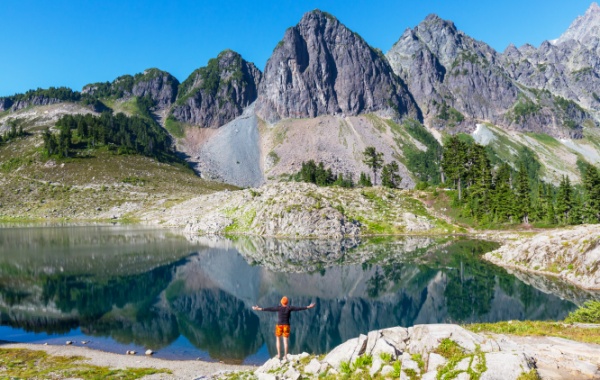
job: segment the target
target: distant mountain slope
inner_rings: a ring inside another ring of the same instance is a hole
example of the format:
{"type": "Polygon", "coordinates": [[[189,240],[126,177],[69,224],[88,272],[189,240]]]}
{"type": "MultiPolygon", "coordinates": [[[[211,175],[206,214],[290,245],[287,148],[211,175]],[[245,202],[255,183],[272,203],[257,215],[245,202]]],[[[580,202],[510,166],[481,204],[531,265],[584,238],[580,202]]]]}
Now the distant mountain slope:
{"type": "Polygon", "coordinates": [[[502,56],[486,44],[475,40],[456,28],[452,22],[440,19],[437,15],[430,15],[414,29],[407,29],[386,55],[395,72],[406,81],[410,90],[425,115],[426,124],[451,133],[462,130],[472,131],[477,121],[485,121],[519,131],[547,133],[556,137],[582,137],[583,124],[587,122],[594,124],[590,114],[571,101],[557,97],[550,93],[524,87],[509,76],[503,65],[502,56]]]}
{"type": "Polygon", "coordinates": [[[362,113],[379,112],[394,117],[405,117],[420,118],[419,111],[402,81],[396,77],[381,52],[371,47],[357,34],[351,31],[330,14],[316,10],[305,14],[297,25],[288,29],[267,63],[260,88],[256,111],[260,117],[270,122],[286,118],[310,118],[325,115],[343,115],[354,116],[362,113]]]}
{"type": "Polygon", "coordinates": [[[553,41],[545,41],[537,49],[529,44],[518,48],[511,44],[504,52],[502,58],[507,71],[513,79],[526,86],[534,88],[548,90],[552,93],[577,102],[581,106],[596,111],[600,110],[600,7],[594,2],[584,15],[576,19],[562,36],[553,41]]]}
{"type": "Polygon", "coordinates": [[[263,73],[233,50],[225,50],[182,82],[167,72],[155,68],[133,75],[123,75],[113,81],[86,85],[80,92],[65,88],[38,89],[0,99],[0,134],[9,131],[12,125],[23,125],[28,133],[38,134],[64,114],[119,112],[157,122],[171,134],[176,150],[205,178],[245,187],[290,178],[308,160],[322,162],[335,173],[352,176],[356,182],[361,172],[369,172],[361,154],[367,146],[375,146],[387,162],[398,161],[403,187],[412,187],[419,181],[438,182],[440,147],[447,135],[466,133],[488,146],[490,157],[514,165],[524,148],[531,150],[543,167],[541,174],[545,180],[555,183],[565,174],[578,183],[582,161],[600,164],[600,7],[594,3],[559,39],[545,42],[538,48],[528,45],[518,48],[510,46],[502,54],[459,30],[452,22],[431,14],[415,27],[406,30],[385,56],[330,14],[317,10],[306,13],[298,24],[288,29],[275,47],[263,73]]]}

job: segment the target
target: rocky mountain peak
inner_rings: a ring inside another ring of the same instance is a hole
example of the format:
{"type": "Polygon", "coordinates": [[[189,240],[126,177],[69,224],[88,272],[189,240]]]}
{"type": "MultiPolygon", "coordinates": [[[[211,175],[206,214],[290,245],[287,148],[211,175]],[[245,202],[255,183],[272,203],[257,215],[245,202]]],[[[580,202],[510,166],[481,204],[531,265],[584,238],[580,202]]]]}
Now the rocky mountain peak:
{"type": "Polygon", "coordinates": [[[264,119],[273,122],[283,118],[297,118],[339,114],[352,115],[368,112],[380,112],[400,116],[408,114],[415,118],[419,117],[418,109],[408,93],[402,81],[397,78],[381,52],[371,47],[357,34],[352,31],[328,13],[318,10],[314,10],[304,15],[297,25],[288,29],[283,38],[274,49],[273,54],[267,63],[256,109],[258,115],[264,119]]]}
{"type": "Polygon", "coordinates": [[[595,2],[593,2],[583,16],[577,17],[564,34],[554,41],[557,45],[570,40],[575,40],[585,45],[589,45],[590,42],[596,46],[600,37],[600,6],[595,2]]]}
{"type": "Polygon", "coordinates": [[[238,53],[231,50],[224,50],[216,58],[210,59],[207,65],[196,70],[179,86],[179,92],[176,103],[171,110],[171,117],[177,121],[202,127],[216,128],[221,126],[241,115],[244,109],[257,99],[257,87],[261,80],[262,74],[254,64],[246,61],[238,53]]]}

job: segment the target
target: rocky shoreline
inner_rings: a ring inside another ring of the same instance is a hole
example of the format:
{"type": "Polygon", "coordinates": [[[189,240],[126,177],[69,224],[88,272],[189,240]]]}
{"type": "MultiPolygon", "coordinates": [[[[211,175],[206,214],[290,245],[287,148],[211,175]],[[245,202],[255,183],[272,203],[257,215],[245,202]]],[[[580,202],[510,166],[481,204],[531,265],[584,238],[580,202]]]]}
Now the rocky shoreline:
{"type": "Polygon", "coordinates": [[[485,259],[497,265],[522,271],[554,276],[584,289],[593,290],[600,290],[600,284],[600,225],[584,225],[555,230],[544,231],[531,237],[522,238],[507,242],[501,248],[483,255],[485,259]]]}
{"type": "Polygon", "coordinates": [[[481,379],[512,380],[528,375],[537,375],[544,379],[591,379],[600,377],[600,346],[551,337],[520,337],[496,334],[475,333],[457,325],[447,324],[415,325],[409,328],[397,327],[373,331],[341,344],[324,357],[318,358],[305,353],[289,356],[288,360],[280,361],[277,357],[268,361],[253,373],[260,380],[298,379],[305,378],[316,379],[327,375],[342,376],[365,371],[371,376],[379,375],[383,378],[418,379],[481,379]]]}
{"type": "Polygon", "coordinates": [[[382,187],[346,189],[334,187],[319,187],[312,184],[297,182],[284,182],[265,185],[261,187],[236,191],[224,191],[197,197],[172,206],[142,211],[135,216],[144,223],[173,228],[182,228],[189,234],[241,234],[276,237],[309,238],[338,238],[374,234],[390,235],[403,234],[445,234],[459,232],[460,228],[430,214],[422,203],[416,199],[407,190],[388,189],[382,187]]]}
{"type": "Polygon", "coordinates": [[[324,357],[316,357],[308,354],[290,355],[287,360],[271,359],[251,374],[260,380],[271,380],[311,378],[315,379],[330,375],[339,376],[356,374],[360,378],[379,375],[383,378],[418,379],[451,379],[512,380],[531,375],[525,378],[562,379],[592,379],[600,377],[600,346],[551,337],[522,337],[493,334],[476,333],[452,324],[415,325],[409,328],[397,327],[373,331],[350,340],[336,347],[324,357]]]}
{"type": "MultiPolygon", "coordinates": [[[[118,369],[131,368],[153,368],[171,371],[143,377],[147,379],[232,379],[238,378],[265,380],[337,378],[345,377],[362,378],[377,376],[383,379],[453,379],[508,380],[537,378],[556,380],[600,378],[600,345],[577,342],[561,338],[545,336],[517,336],[469,331],[462,326],[451,324],[426,324],[405,328],[400,326],[373,331],[342,343],[327,354],[319,356],[303,353],[295,355],[291,354],[285,359],[272,358],[259,367],[187,360],[166,360],[140,355],[120,355],[81,347],[26,344],[2,342],[2,349],[19,349],[42,350],[51,355],[64,356],[81,356],[86,363],[118,369]]],[[[598,329],[599,325],[578,325],[577,327],[598,329]]]]}

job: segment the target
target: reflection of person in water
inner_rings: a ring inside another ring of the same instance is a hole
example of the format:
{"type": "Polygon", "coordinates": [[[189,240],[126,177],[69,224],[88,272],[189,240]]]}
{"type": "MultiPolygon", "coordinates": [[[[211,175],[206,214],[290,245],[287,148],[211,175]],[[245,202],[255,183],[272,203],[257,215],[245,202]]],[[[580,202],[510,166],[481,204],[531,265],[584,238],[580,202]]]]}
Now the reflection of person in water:
{"type": "Polygon", "coordinates": [[[314,307],[316,305],[313,303],[305,307],[300,307],[288,306],[288,299],[285,295],[280,301],[280,305],[266,308],[262,308],[258,306],[252,306],[253,310],[274,312],[278,312],[278,321],[275,328],[277,355],[278,359],[281,359],[280,350],[280,337],[283,337],[284,347],[284,351],[285,353],[283,359],[287,359],[288,349],[288,340],[290,333],[290,312],[306,310],[314,307]]]}

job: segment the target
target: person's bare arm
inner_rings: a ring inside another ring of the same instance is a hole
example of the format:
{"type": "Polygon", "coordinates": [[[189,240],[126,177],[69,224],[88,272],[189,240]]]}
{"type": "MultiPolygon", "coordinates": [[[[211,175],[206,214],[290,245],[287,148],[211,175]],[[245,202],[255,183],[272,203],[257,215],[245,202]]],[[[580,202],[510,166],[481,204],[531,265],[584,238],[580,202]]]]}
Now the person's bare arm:
{"type": "Polygon", "coordinates": [[[270,307],[264,308],[260,307],[257,305],[253,306],[252,305],[252,309],[256,311],[265,311],[274,312],[278,310],[278,308],[276,307],[270,307]]]}

